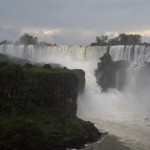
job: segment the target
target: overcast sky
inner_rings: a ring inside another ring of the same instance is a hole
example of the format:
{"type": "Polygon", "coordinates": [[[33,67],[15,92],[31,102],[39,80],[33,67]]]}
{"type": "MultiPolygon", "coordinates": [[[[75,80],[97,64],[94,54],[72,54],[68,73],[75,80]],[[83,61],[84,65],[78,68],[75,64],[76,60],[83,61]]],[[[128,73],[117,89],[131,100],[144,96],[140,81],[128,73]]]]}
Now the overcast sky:
{"type": "Polygon", "coordinates": [[[95,37],[105,34],[111,36],[116,35],[119,33],[126,33],[141,34],[144,40],[148,40],[150,42],[150,4],[150,0],[0,0],[0,41],[5,39],[13,41],[17,41],[19,37],[25,33],[28,33],[34,36],[37,36],[40,41],[44,40],[51,43],[72,45],[71,44],[83,45],[87,45],[95,41],[95,37]]]}

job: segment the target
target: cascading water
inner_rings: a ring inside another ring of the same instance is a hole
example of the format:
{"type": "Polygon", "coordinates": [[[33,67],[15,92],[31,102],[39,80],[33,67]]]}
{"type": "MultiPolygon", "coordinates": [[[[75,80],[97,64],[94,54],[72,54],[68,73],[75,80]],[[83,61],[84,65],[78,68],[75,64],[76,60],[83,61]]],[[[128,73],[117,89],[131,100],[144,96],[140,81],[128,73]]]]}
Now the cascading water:
{"type": "Polygon", "coordinates": [[[127,85],[128,90],[130,90],[133,92],[140,92],[140,94],[145,90],[143,86],[142,85],[142,84],[146,84],[144,86],[146,87],[150,87],[149,80],[148,71],[150,71],[142,68],[148,64],[146,63],[150,62],[150,47],[141,46],[135,45],[137,46],[114,46],[110,47],[110,53],[114,61],[122,60],[126,60],[130,63],[130,67],[128,68],[127,81],[126,85],[127,85]],[[142,82],[146,80],[148,81],[144,82],[142,82]]]}
{"type": "MultiPolygon", "coordinates": [[[[60,64],[69,68],[70,69],[78,68],[84,70],[86,74],[86,83],[85,92],[81,95],[78,96],[78,105],[77,116],[94,122],[98,128],[104,129],[114,135],[119,137],[121,141],[126,143],[128,145],[134,150],[146,150],[150,149],[149,139],[150,140],[149,128],[150,124],[149,120],[150,112],[149,92],[150,87],[149,72],[145,71],[143,73],[143,68],[150,60],[150,47],[140,46],[111,46],[110,51],[113,61],[122,60],[126,60],[130,62],[130,66],[128,70],[128,75],[126,87],[125,91],[120,92],[116,89],[110,89],[108,93],[101,93],[101,88],[97,85],[96,80],[94,73],[95,70],[100,57],[106,52],[107,47],[96,46],[92,47],[66,46],[60,46],[38,47],[31,46],[25,47],[23,45],[19,46],[9,45],[0,45],[0,53],[20,58],[27,59],[34,63],[55,63],[60,64]],[[144,91],[141,91],[143,87],[144,91]],[[147,119],[142,118],[143,116],[147,119]]],[[[121,150],[121,147],[118,147],[118,150],[121,150]]]]}

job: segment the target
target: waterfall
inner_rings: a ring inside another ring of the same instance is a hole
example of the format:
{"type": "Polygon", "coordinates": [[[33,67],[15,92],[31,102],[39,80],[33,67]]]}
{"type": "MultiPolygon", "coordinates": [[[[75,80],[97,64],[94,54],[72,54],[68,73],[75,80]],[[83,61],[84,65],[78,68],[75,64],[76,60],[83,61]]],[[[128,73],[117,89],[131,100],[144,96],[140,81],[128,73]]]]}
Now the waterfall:
{"type": "MultiPolygon", "coordinates": [[[[107,47],[105,46],[84,46],[86,47],[78,46],[44,46],[42,47],[30,45],[29,46],[17,45],[7,44],[9,45],[0,45],[0,53],[23,59],[27,59],[34,63],[35,62],[42,63],[55,63],[60,64],[69,68],[78,68],[82,69],[86,71],[86,75],[90,77],[88,78],[93,78],[93,80],[87,82],[87,85],[91,86],[88,82],[92,82],[93,85],[95,81],[95,80],[93,75],[94,71],[97,67],[97,61],[98,63],[100,57],[106,52],[107,47]]],[[[141,46],[137,45],[133,46],[128,46],[121,45],[117,46],[110,46],[109,50],[112,57],[113,61],[124,60],[128,61],[130,64],[127,75],[127,81],[126,86],[130,87],[130,90],[138,91],[142,89],[140,88],[141,84],[149,84],[149,82],[145,83],[147,82],[142,83],[145,79],[143,78],[148,78],[148,73],[144,70],[143,69],[146,64],[150,62],[150,46],[146,47],[147,46],[141,46]]],[[[116,85],[118,84],[120,79],[121,79],[120,74],[118,71],[116,74],[116,85]]]]}
{"type": "Polygon", "coordinates": [[[61,56],[65,58],[68,57],[69,57],[74,60],[83,61],[89,60],[92,59],[96,60],[105,53],[107,47],[105,46],[100,46],[102,47],[96,46],[95,47],[89,46],[84,47],[80,46],[45,46],[41,47],[30,45],[26,47],[27,46],[19,45],[13,45],[9,44],[11,45],[0,45],[0,53],[8,55],[19,58],[27,59],[33,62],[39,62],[46,59],[47,61],[47,58],[50,62],[52,58],[53,60],[53,57],[61,56]]]}
{"type": "MultiPolygon", "coordinates": [[[[8,45],[0,45],[0,53],[16,57],[21,58],[28,59],[34,61],[41,61],[41,58],[49,58],[55,56],[60,55],[65,57],[68,56],[75,60],[84,61],[88,60],[93,59],[97,61],[101,55],[102,56],[104,54],[107,48],[106,46],[84,46],[86,47],[78,46],[45,46],[41,47],[30,45],[26,47],[22,45],[14,45],[10,44],[8,45]]],[[[122,45],[118,46],[111,46],[110,49],[110,53],[114,61],[123,60],[127,60],[134,65],[133,67],[137,66],[138,67],[142,65],[144,65],[145,62],[150,62],[150,46],[146,47],[147,46],[138,46],[140,45],[132,46],[127,46],[122,45]]]]}
{"type": "Polygon", "coordinates": [[[147,88],[147,86],[150,87],[148,74],[147,70],[144,70],[144,66],[145,68],[148,62],[149,64],[150,60],[150,46],[146,47],[147,46],[141,46],[137,45],[135,46],[111,46],[110,49],[110,53],[114,61],[122,60],[126,60],[130,63],[130,67],[128,68],[127,81],[127,85],[132,91],[139,92],[144,88],[141,84],[146,84],[145,85],[147,88]],[[149,82],[145,82],[144,80],[146,80],[149,82]]]}
{"type": "MultiPolygon", "coordinates": [[[[79,46],[46,46],[42,47],[34,46],[30,45],[26,47],[22,45],[0,45],[0,53],[19,58],[27,59],[34,63],[53,63],[60,64],[67,67],[67,68],[72,69],[78,68],[84,70],[86,74],[85,79],[86,77],[86,86],[84,94],[78,97],[78,109],[77,114],[79,115],[97,117],[105,115],[112,115],[116,116],[121,115],[125,113],[130,109],[130,111],[137,110],[140,106],[141,111],[146,109],[145,108],[149,109],[148,101],[149,97],[150,85],[149,74],[150,72],[145,69],[150,61],[150,47],[135,45],[137,46],[126,46],[122,45],[118,46],[110,46],[110,53],[112,57],[113,61],[126,60],[130,62],[130,66],[128,70],[127,81],[127,89],[131,92],[128,95],[127,92],[120,92],[115,89],[111,89],[108,93],[101,93],[101,88],[97,85],[95,76],[94,74],[97,67],[97,63],[101,60],[98,59],[106,52],[107,48],[106,46],[87,46],[83,47],[79,46]],[[134,91],[141,91],[143,88],[144,94],[138,94],[142,97],[139,99],[145,99],[145,103],[137,103],[141,100],[135,100],[140,97],[135,97],[134,91]],[[141,108],[143,104],[143,110],[141,108]]],[[[118,73],[116,79],[121,80],[118,73]]]]}
{"type": "Polygon", "coordinates": [[[132,62],[133,64],[138,66],[142,65],[146,62],[150,62],[150,46],[146,47],[147,46],[141,46],[137,45],[133,46],[127,46],[121,45],[123,46],[111,46],[110,49],[110,53],[112,57],[112,58],[114,61],[121,60],[127,60],[131,63],[132,62]]]}

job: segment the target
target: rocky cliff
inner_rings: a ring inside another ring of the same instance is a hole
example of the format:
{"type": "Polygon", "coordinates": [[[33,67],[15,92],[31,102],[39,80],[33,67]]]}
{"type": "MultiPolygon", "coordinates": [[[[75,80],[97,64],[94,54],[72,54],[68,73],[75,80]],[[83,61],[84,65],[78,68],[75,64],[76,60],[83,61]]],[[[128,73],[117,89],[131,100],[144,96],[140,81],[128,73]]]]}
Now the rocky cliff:
{"type": "Polygon", "coordinates": [[[122,90],[126,82],[127,73],[126,70],[129,65],[129,63],[128,62],[123,60],[117,61],[113,61],[110,54],[107,52],[100,58],[101,62],[96,66],[98,66],[95,72],[96,77],[97,81],[97,83],[101,86],[102,90],[102,91],[106,91],[110,88],[116,88],[120,90],[122,90]]]}
{"type": "Polygon", "coordinates": [[[68,148],[78,148],[82,146],[87,142],[93,142],[101,137],[101,133],[96,129],[92,123],[83,121],[76,117],[77,103],[77,96],[78,92],[82,92],[84,89],[85,80],[84,77],[85,73],[81,70],[71,70],[64,68],[53,68],[48,65],[44,65],[44,67],[33,66],[30,64],[26,64],[22,66],[13,63],[1,61],[0,64],[0,132],[0,149],[7,149],[5,150],[14,149],[22,149],[26,150],[30,149],[35,150],[39,149],[45,150],[49,150],[53,149],[58,150],[62,150],[68,148]]]}
{"type": "Polygon", "coordinates": [[[34,103],[37,107],[43,108],[48,107],[62,109],[67,111],[71,111],[75,114],[77,106],[76,105],[77,94],[78,84],[78,80],[76,76],[72,71],[64,70],[56,70],[51,69],[51,70],[34,67],[35,68],[27,68],[25,67],[23,68],[17,65],[8,65],[8,66],[1,68],[0,79],[1,77],[0,86],[0,98],[3,99],[11,101],[14,100],[18,100],[23,98],[26,101],[30,101],[34,103]]]}

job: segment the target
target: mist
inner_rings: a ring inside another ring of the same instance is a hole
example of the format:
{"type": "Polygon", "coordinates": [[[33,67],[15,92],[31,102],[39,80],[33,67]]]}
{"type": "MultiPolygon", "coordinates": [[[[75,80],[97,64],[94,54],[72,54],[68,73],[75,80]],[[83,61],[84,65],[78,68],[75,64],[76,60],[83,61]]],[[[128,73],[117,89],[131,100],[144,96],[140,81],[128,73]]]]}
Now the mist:
{"type": "MultiPolygon", "coordinates": [[[[143,70],[143,69],[138,70],[137,68],[142,65],[143,61],[141,62],[138,60],[139,66],[134,69],[129,67],[128,74],[128,82],[124,88],[124,90],[120,91],[116,89],[109,89],[107,93],[102,93],[101,88],[96,82],[95,71],[97,68],[97,64],[100,60],[99,59],[106,51],[106,47],[101,47],[100,49],[97,47],[81,47],[71,46],[69,47],[57,47],[50,49],[51,53],[50,52],[48,56],[44,55],[43,59],[41,56],[35,61],[42,61],[48,63],[58,63],[70,69],[83,69],[85,72],[86,84],[85,88],[84,93],[78,96],[77,111],[77,117],[86,117],[96,119],[104,118],[108,118],[112,120],[122,120],[129,119],[142,118],[150,114],[150,99],[149,101],[150,93],[150,89],[149,72],[148,68],[143,70]],[[84,54],[86,50],[86,55],[84,54]]],[[[120,49],[124,49],[123,45],[120,49]]],[[[137,62],[131,62],[136,64],[137,62]]],[[[116,54],[118,57],[117,51],[116,54]]],[[[117,60],[116,55],[115,58],[117,60]]],[[[121,58],[124,59],[126,58],[121,58]]]]}
{"type": "MultiPolygon", "coordinates": [[[[95,75],[95,71],[97,68],[97,64],[100,60],[99,59],[106,51],[106,47],[89,47],[67,46],[56,46],[44,48],[34,49],[33,46],[29,46],[25,53],[22,46],[15,47],[9,44],[6,49],[5,54],[21,58],[27,59],[34,63],[38,62],[39,63],[48,63],[59,64],[70,69],[83,69],[85,72],[86,84],[85,88],[84,93],[78,96],[77,111],[77,117],[83,117],[96,118],[98,119],[103,117],[106,118],[118,120],[123,119],[135,117],[141,117],[149,115],[150,111],[150,103],[149,99],[150,95],[150,91],[149,70],[145,68],[146,69],[138,71],[135,74],[136,69],[130,67],[130,72],[133,69],[133,73],[128,74],[128,83],[125,87],[123,91],[119,91],[116,89],[109,89],[107,93],[101,93],[101,87],[97,84],[95,75]]],[[[115,56],[117,56],[121,56],[117,52],[121,52],[121,49],[124,49],[124,47],[120,47],[120,51],[116,48],[116,55],[114,56],[112,55],[115,59],[120,59],[115,56]]],[[[0,53],[3,53],[1,46],[0,48],[0,53]]],[[[122,54],[122,59],[124,59],[123,56],[122,54]]],[[[149,59],[149,57],[146,58],[149,59]]]]}

